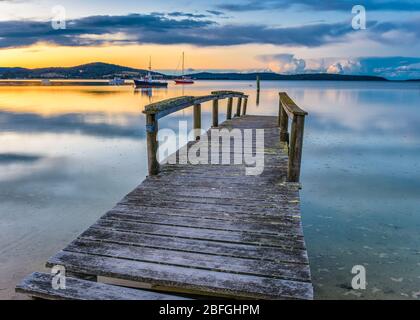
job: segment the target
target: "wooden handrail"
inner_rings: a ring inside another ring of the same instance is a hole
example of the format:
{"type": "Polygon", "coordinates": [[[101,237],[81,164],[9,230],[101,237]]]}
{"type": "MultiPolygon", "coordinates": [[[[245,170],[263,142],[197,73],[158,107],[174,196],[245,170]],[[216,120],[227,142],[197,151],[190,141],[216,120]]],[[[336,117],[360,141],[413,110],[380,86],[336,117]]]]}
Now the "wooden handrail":
{"type": "Polygon", "coordinates": [[[232,118],[232,110],[233,98],[238,98],[238,102],[236,114],[235,116],[241,116],[241,112],[242,101],[244,101],[244,107],[242,113],[242,115],[246,115],[246,109],[248,96],[241,92],[222,90],[224,91],[215,91],[211,92],[211,95],[199,96],[185,96],[168,99],[147,105],[143,112],[146,116],[147,147],[148,167],[149,175],[157,175],[159,172],[159,163],[157,159],[158,143],[157,139],[158,125],[158,120],[168,115],[192,106],[194,106],[194,113],[193,117],[194,121],[193,127],[197,131],[196,136],[197,140],[199,137],[198,133],[201,128],[201,104],[209,101],[213,101],[212,118],[212,127],[218,127],[219,123],[218,113],[219,105],[219,100],[228,98],[227,117],[228,120],[232,118]]]}
{"type": "Polygon", "coordinates": [[[158,119],[162,118],[167,115],[181,110],[194,105],[199,104],[210,101],[236,97],[239,98],[248,98],[248,96],[241,92],[231,91],[213,91],[211,95],[199,96],[184,96],[173,98],[168,99],[147,105],[142,113],[149,114],[155,114],[158,119]]]}
{"type": "Polygon", "coordinates": [[[215,91],[211,92],[212,95],[216,95],[220,97],[219,99],[227,98],[232,97],[243,97],[244,95],[244,93],[243,92],[233,91],[226,90],[222,90],[220,91],[215,91]]]}
{"type": "Polygon", "coordinates": [[[292,118],[295,116],[303,115],[304,116],[308,115],[308,113],[297,106],[295,102],[290,98],[286,92],[281,92],[279,93],[280,99],[281,104],[282,102],[283,107],[290,118],[292,118]]]}
{"type": "Polygon", "coordinates": [[[307,112],[298,107],[294,101],[284,92],[279,92],[279,117],[278,124],[280,128],[280,141],[288,145],[289,158],[288,163],[287,182],[299,182],[300,180],[301,163],[303,143],[304,127],[305,118],[308,114],[307,112]],[[288,130],[290,118],[292,122],[290,140],[288,130]]]}

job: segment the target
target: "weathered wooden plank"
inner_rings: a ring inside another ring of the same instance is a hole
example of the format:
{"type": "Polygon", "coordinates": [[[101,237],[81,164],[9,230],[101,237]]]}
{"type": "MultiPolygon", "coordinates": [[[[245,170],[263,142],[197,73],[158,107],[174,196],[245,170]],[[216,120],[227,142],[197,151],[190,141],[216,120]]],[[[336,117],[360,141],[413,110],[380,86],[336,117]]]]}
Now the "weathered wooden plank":
{"type": "Polygon", "coordinates": [[[92,226],[95,227],[107,228],[113,230],[136,233],[160,235],[169,235],[182,238],[195,239],[199,239],[224,242],[261,245],[275,247],[282,247],[288,249],[301,248],[305,245],[302,239],[302,233],[291,233],[286,229],[275,236],[262,234],[219,230],[189,227],[169,226],[155,224],[132,222],[116,220],[100,219],[92,226]]]}
{"type": "Polygon", "coordinates": [[[33,297],[50,300],[189,300],[179,296],[158,293],[144,290],[128,288],[124,287],[78,279],[66,276],[66,288],[54,290],[51,285],[53,276],[45,273],[35,272],[23,279],[16,287],[16,292],[20,293],[27,294],[33,297]]]}
{"type": "Polygon", "coordinates": [[[196,239],[191,239],[175,237],[171,235],[160,235],[142,234],[119,231],[112,230],[105,228],[90,228],[78,238],[104,242],[117,243],[129,245],[180,251],[203,253],[217,255],[223,257],[223,256],[244,258],[262,260],[289,262],[307,264],[307,254],[304,248],[300,249],[296,248],[292,250],[283,248],[233,243],[211,241],[196,239]]]}
{"type": "Polygon", "coordinates": [[[150,199],[138,198],[126,198],[118,204],[143,205],[171,208],[188,209],[196,210],[199,212],[206,211],[234,213],[239,213],[271,215],[278,215],[282,214],[288,216],[295,216],[296,212],[290,209],[296,206],[296,201],[291,201],[290,204],[283,207],[279,207],[271,204],[268,204],[263,207],[247,206],[244,204],[238,205],[234,205],[223,203],[213,204],[215,203],[205,203],[198,201],[183,201],[179,200],[174,203],[174,199],[150,199]]]}
{"type": "Polygon", "coordinates": [[[205,194],[210,198],[225,198],[232,199],[232,198],[244,200],[257,201],[261,200],[270,201],[276,203],[280,203],[291,200],[299,200],[299,196],[297,191],[290,188],[282,188],[281,186],[261,188],[262,192],[256,192],[246,186],[241,188],[233,186],[228,186],[220,188],[216,188],[208,186],[204,186],[199,184],[179,184],[170,182],[166,183],[156,180],[152,183],[145,183],[138,187],[133,193],[136,194],[141,194],[145,192],[149,192],[153,194],[158,192],[174,196],[182,196],[199,197],[205,194]]]}
{"type": "Polygon", "coordinates": [[[197,228],[204,228],[218,230],[255,232],[267,234],[277,234],[281,228],[288,228],[293,232],[295,228],[300,228],[300,221],[293,220],[283,221],[278,221],[270,223],[254,222],[248,222],[239,220],[233,221],[204,219],[189,217],[183,217],[167,215],[161,215],[139,214],[135,215],[115,212],[116,211],[110,211],[102,217],[104,218],[132,222],[150,223],[166,225],[181,226],[193,226],[197,228]]]}
{"type": "Polygon", "coordinates": [[[269,193],[264,197],[263,193],[259,194],[246,193],[246,192],[240,194],[233,188],[227,188],[219,190],[214,190],[211,188],[206,188],[202,186],[197,186],[198,190],[185,188],[175,184],[168,184],[158,183],[163,186],[157,190],[156,186],[139,188],[135,195],[142,195],[144,194],[157,195],[165,193],[169,196],[176,197],[197,197],[195,198],[203,197],[204,194],[208,193],[208,198],[213,199],[217,198],[229,200],[233,198],[239,201],[244,201],[248,200],[252,203],[259,201],[277,204],[281,206],[290,201],[295,201],[295,203],[299,203],[299,197],[294,197],[294,193],[289,193],[290,199],[284,196],[277,199],[275,198],[276,194],[274,193],[269,193]]]}
{"type": "MultiPolygon", "coordinates": [[[[285,215],[263,215],[239,213],[229,213],[223,212],[205,211],[207,212],[202,212],[198,215],[201,219],[205,219],[226,221],[242,221],[258,223],[258,222],[265,223],[270,223],[285,220],[300,220],[299,210],[295,215],[283,216],[285,215]]],[[[197,214],[194,210],[174,208],[159,207],[135,205],[119,204],[112,209],[111,212],[116,212],[134,215],[141,214],[161,214],[185,217],[197,217],[197,214]]]]}
{"type": "Polygon", "coordinates": [[[81,239],[77,239],[66,248],[65,251],[75,252],[124,259],[168,265],[210,270],[232,273],[262,276],[282,279],[304,281],[310,281],[310,276],[309,267],[304,264],[268,261],[206,254],[194,252],[186,252],[137,246],[128,246],[124,244],[102,242],[99,246],[97,242],[81,239]]]}
{"type": "Polygon", "coordinates": [[[232,230],[239,231],[258,232],[270,234],[276,234],[281,228],[294,227],[301,228],[301,223],[299,217],[287,217],[287,219],[283,219],[283,217],[273,217],[270,219],[245,219],[240,217],[242,216],[231,217],[231,219],[215,219],[209,215],[206,217],[187,215],[183,215],[167,213],[158,213],[152,214],[143,211],[131,212],[128,210],[122,210],[114,209],[107,212],[103,217],[109,219],[113,219],[137,221],[169,225],[186,226],[195,226],[198,228],[202,228],[220,230],[232,230]]]}
{"type": "Polygon", "coordinates": [[[161,195],[159,199],[147,198],[148,191],[139,192],[126,197],[127,201],[142,203],[170,202],[172,201],[192,203],[202,205],[202,204],[223,207],[233,207],[245,210],[260,210],[260,208],[279,209],[283,209],[299,205],[298,204],[298,198],[283,199],[285,200],[276,202],[267,200],[243,202],[241,199],[227,198],[219,198],[205,197],[204,195],[198,196],[183,196],[181,195],[175,196],[171,194],[167,195],[161,195]]]}
{"type": "MultiPolygon", "coordinates": [[[[181,175],[179,176],[175,176],[171,178],[164,176],[148,177],[148,180],[152,180],[161,184],[174,185],[180,186],[185,184],[185,188],[190,187],[194,187],[198,186],[210,188],[221,189],[223,188],[230,189],[238,188],[238,194],[245,188],[252,190],[263,188],[269,195],[276,191],[281,187],[283,183],[280,176],[277,180],[273,179],[269,181],[250,180],[247,184],[240,180],[236,181],[232,179],[223,179],[223,177],[217,180],[213,179],[204,179],[197,175],[191,175],[190,178],[181,175]]],[[[279,190],[279,197],[281,197],[283,190],[279,190]]],[[[296,189],[296,185],[292,186],[296,189]]]]}
{"type": "Polygon", "coordinates": [[[181,267],[107,257],[63,251],[48,260],[47,267],[55,265],[63,265],[70,271],[128,280],[148,283],[159,286],[190,290],[207,294],[216,294],[236,298],[279,299],[312,299],[313,293],[312,285],[308,282],[286,280],[248,275],[242,275],[215,271],[181,267]]]}

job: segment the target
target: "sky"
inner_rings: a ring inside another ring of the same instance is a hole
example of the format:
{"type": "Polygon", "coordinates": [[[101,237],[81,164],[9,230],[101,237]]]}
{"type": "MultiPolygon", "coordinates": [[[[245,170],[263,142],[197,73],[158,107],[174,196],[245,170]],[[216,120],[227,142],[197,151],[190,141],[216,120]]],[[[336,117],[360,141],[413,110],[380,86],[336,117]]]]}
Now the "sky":
{"type": "Polygon", "coordinates": [[[186,65],[190,70],[231,71],[247,72],[254,71],[270,71],[288,74],[321,72],[326,73],[376,75],[394,79],[407,79],[420,78],[420,0],[367,0],[363,1],[339,0],[318,1],[304,0],[233,0],[229,1],[211,0],[147,0],[112,0],[0,0],[0,67],[24,67],[31,68],[57,66],[70,66],[99,61],[146,69],[151,55],[154,70],[179,70],[182,51],[186,53],[186,65]],[[366,15],[365,28],[360,28],[363,24],[360,8],[352,12],[354,5],[362,5],[366,15]]]}

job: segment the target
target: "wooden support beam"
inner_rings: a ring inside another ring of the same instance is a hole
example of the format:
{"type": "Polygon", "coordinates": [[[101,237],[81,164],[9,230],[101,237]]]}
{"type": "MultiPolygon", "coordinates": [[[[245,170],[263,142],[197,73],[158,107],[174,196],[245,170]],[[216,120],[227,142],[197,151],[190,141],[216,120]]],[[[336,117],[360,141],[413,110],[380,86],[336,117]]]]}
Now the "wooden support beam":
{"type": "Polygon", "coordinates": [[[218,99],[214,99],[216,100],[213,100],[212,120],[212,126],[214,127],[218,127],[219,123],[218,118],[218,109],[219,103],[218,99]]]}
{"type": "Polygon", "coordinates": [[[242,98],[240,98],[242,97],[238,98],[237,108],[235,116],[238,117],[242,116],[241,115],[241,114],[242,98]]]}
{"type": "Polygon", "coordinates": [[[287,180],[290,182],[299,182],[300,178],[301,163],[303,143],[304,127],[305,115],[298,115],[293,118],[291,129],[291,138],[289,146],[289,160],[287,180]]]}
{"type": "Polygon", "coordinates": [[[232,118],[232,111],[233,103],[233,99],[232,97],[228,99],[227,110],[227,120],[231,120],[232,118]]]}
{"type": "Polygon", "coordinates": [[[158,143],[157,138],[158,126],[158,122],[155,114],[147,114],[146,119],[147,143],[148,170],[150,176],[157,175],[159,172],[159,163],[157,159],[158,143]]]}
{"type": "Polygon", "coordinates": [[[289,142],[288,123],[289,119],[288,115],[285,110],[283,106],[281,100],[279,103],[279,115],[278,122],[280,129],[280,141],[283,142],[289,142]]]}
{"type": "Polygon", "coordinates": [[[247,110],[248,98],[249,97],[245,97],[244,99],[244,103],[242,113],[243,116],[246,115],[247,110]]]}
{"type": "Polygon", "coordinates": [[[195,137],[198,141],[201,135],[201,104],[195,104],[193,110],[193,127],[195,131],[195,137]]]}

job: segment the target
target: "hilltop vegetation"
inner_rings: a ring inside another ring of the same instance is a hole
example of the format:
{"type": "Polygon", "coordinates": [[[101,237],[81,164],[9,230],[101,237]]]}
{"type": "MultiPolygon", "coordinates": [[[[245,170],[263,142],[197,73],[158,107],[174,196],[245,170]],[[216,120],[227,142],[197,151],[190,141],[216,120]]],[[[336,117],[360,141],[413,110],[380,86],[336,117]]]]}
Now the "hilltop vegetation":
{"type": "MultiPolygon", "coordinates": [[[[0,79],[100,79],[111,79],[117,77],[125,79],[130,79],[144,76],[148,71],[143,69],[139,69],[106,63],[97,62],[71,67],[56,67],[29,69],[16,67],[14,68],[0,68],[0,79]]],[[[258,75],[261,80],[296,80],[319,81],[327,80],[334,81],[389,81],[385,78],[376,76],[354,75],[330,74],[325,73],[288,75],[271,72],[249,73],[221,73],[201,72],[199,73],[190,73],[191,77],[198,80],[255,80],[258,75]]],[[[175,77],[156,72],[151,73],[167,79],[172,79],[175,77]]]]}

